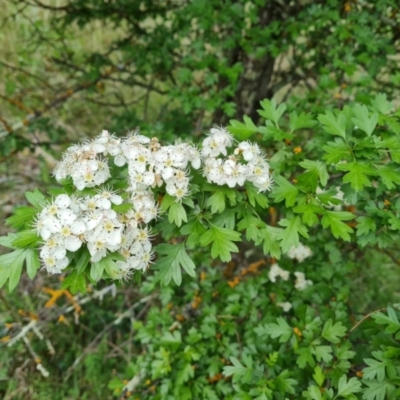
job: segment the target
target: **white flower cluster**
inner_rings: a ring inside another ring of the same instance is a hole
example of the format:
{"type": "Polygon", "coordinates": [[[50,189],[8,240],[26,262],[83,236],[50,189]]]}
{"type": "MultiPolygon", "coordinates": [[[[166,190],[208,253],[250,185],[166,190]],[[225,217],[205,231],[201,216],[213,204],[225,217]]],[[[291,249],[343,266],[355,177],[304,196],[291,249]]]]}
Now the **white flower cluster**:
{"type": "MultiPolygon", "coordinates": [[[[63,269],[67,267],[70,262],[66,251],[75,252],[85,243],[91,256],[91,262],[98,262],[110,252],[118,251],[126,261],[116,261],[120,271],[115,271],[115,278],[119,279],[128,275],[131,270],[145,270],[152,258],[150,236],[148,230],[140,226],[142,220],[137,210],[133,209],[124,214],[119,214],[110,208],[112,204],[122,204],[122,198],[110,190],[103,188],[99,193],[92,197],[88,196],[77,197],[64,194],[57,196],[53,202],[42,209],[35,221],[35,227],[38,233],[44,241],[40,254],[41,261],[48,272],[53,273],[61,273],[63,269]]],[[[151,204],[155,208],[154,199],[151,204]]]]}
{"type": "Polygon", "coordinates": [[[313,285],[313,283],[312,281],[305,278],[305,274],[302,272],[297,271],[293,273],[296,276],[295,287],[297,290],[301,291],[305,289],[309,286],[313,285]]]}
{"type": "Polygon", "coordinates": [[[54,168],[54,176],[59,181],[69,177],[79,192],[87,188],[99,188],[95,196],[70,196],[63,194],[56,197],[54,201],[44,207],[36,219],[35,228],[45,243],[40,252],[40,258],[45,268],[51,273],[61,273],[70,263],[67,252],[77,252],[85,243],[91,256],[91,262],[98,262],[110,252],[119,252],[124,261],[116,261],[118,271],[113,271],[116,280],[129,276],[133,270],[145,271],[152,259],[151,233],[148,224],[158,216],[158,206],[151,189],[164,185],[167,193],[178,201],[188,195],[190,179],[188,173],[188,166],[198,170],[203,165],[203,174],[209,182],[232,187],[243,184],[247,180],[253,183],[261,192],[270,189],[271,183],[268,164],[263,157],[258,146],[247,142],[240,142],[233,155],[228,156],[227,148],[232,146],[233,138],[226,130],[213,128],[208,137],[204,140],[201,152],[194,146],[184,143],[177,143],[173,145],[161,146],[156,138],[150,139],[135,132],[124,139],[118,138],[104,131],[92,141],[70,147],[64,154],[62,159],[54,168]],[[119,214],[112,209],[112,204],[119,205],[123,202],[122,197],[109,188],[102,187],[111,177],[108,160],[112,156],[117,167],[127,166],[128,177],[127,182],[129,197],[124,201],[132,206],[126,213],[119,214]],[[222,154],[226,159],[218,158],[222,154]]]}
{"type": "Polygon", "coordinates": [[[277,278],[277,277],[281,277],[283,280],[287,281],[289,278],[289,271],[285,270],[284,270],[276,263],[272,264],[272,265],[268,274],[269,279],[273,282],[275,283],[277,278]]]}
{"type": "Polygon", "coordinates": [[[269,171],[269,165],[265,159],[258,145],[245,141],[238,144],[234,151],[233,155],[227,157],[227,148],[232,146],[233,142],[232,136],[225,130],[221,128],[214,128],[210,130],[210,134],[203,142],[201,154],[204,160],[203,174],[207,178],[208,182],[220,185],[226,184],[232,188],[238,185],[242,186],[247,181],[252,182],[259,190],[259,192],[270,190],[272,184],[272,180],[269,171]],[[220,158],[221,155],[226,158],[220,158]]]}
{"type": "MultiPolygon", "coordinates": [[[[279,277],[286,281],[289,279],[290,272],[281,268],[278,264],[274,263],[272,265],[268,274],[270,281],[275,283],[278,277],[279,277]]],[[[307,280],[304,273],[296,271],[294,274],[296,276],[295,287],[298,290],[303,290],[309,286],[310,286],[314,283],[310,280],[307,280]]]]}
{"type": "Polygon", "coordinates": [[[311,250],[308,246],[304,246],[304,245],[300,243],[297,247],[292,246],[288,252],[287,254],[289,258],[293,259],[297,259],[299,262],[303,262],[304,260],[312,255],[312,251],[311,250]]]}

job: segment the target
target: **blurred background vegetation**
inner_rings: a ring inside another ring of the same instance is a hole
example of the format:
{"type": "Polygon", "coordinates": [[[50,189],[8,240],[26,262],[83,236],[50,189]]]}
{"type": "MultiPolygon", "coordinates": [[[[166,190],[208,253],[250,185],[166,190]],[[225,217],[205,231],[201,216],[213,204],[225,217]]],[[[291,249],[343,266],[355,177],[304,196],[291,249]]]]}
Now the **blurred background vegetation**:
{"type": "MultiPolygon", "coordinates": [[[[396,0],[300,0],[296,1],[268,0],[2,0],[0,19],[0,216],[3,221],[17,205],[24,204],[24,192],[35,187],[45,190],[55,183],[50,174],[62,150],[72,143],[96,136],[103,128],[124,136],[127,131],[138,129],[163,141],[189,137],[194,141],[212,125],[222,125],[247,115],[256,120],[260,100],[273,97],[288,104],[289,110],[319,112],[355,101],[365,102],[375,93],[384,92],[391,101],[398,102],[400,90],[400,11],[396,0]]],[[[5,399],[105,399],[118,397],[124,379],[131,379],[136,372],[131,360],[147,350],[147,344],[132,341],[135,330],[156,312],[163,316],[163,330],[176,322],[190,324],[197,307],[199,285],[205,285],[208,297],[220,284],[233,292],[235,285],[225,285],[231,275],[221,268],[209,282],[199,274],[199,282],[189,282],[187,290],[169,288],[156,291],[150,277],[140,290],[134,283],[118,289],[104,287],[104,297],[94,292],[82,309],[64,294],[50,292],[58,284],[57,279],[42,274],[32,282],[26,280],[13,295],[0,290],[0,332],[6,339],[13,330],[36,318],[40,321],[41,330],[29,344],[20,342],[7,348],[7,338],[0,349],[0,396],[5,399]],[[50,374],[48,380],[37,371],[38,356],[50,374]],[[141,298],[153,291],[155,295],[140,303],[141,298]]],[[[379,271],[369,267],[345,275],[360,289],[354,293],[352,307],[360,313],[373,309],[374,305],[398,299],[399,293],[394,280],[398,261],[382,258],[379,271]],[[367,284],[370,290],[364,293],[362,289],[367,284]]],[[[148,382],[142,398],[152,398],[153,382],[148,382]]],[[[2,235],[8,230],[2,223],[2,235]]]]}

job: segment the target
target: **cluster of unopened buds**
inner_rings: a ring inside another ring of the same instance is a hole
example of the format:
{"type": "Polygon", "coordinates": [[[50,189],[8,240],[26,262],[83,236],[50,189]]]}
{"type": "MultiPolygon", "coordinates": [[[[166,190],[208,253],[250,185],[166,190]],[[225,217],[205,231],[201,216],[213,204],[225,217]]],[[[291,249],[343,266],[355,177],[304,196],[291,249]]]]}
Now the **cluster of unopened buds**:
{"type": "Polygon", "coordinates": [[[67,252],[74,253],[86,244],[93,263],[100,262],[108,253],[117,252],[123,257],[116,264],[119,271],[113,271],[113,278],[120,279],[127,277],[135,270],[145,271],[153,258],[152,246],[150,240],[151,233],[148,224],[158,216],[158,204],[152,189],[165,185],[165,192],[180,202],[190,191],[189,165],[196,170],[202,168],[203,176],[211,183],[233,187],[242,185],[247,181],[252,182],[260,192],[271,189],[271,180],[268,164],[257,145],[247,142],[240,142],[229,156],[227,151],[234,143],[234,138],[223,128],[212,128],[208,137],[203,141],[201,151],[191,144],[179,143],[162,147],[156,138],[150,139],[136,132],[124,138],[119,138],[104,131],[92,141],[68,148],[62,159],[55,167],[54,176],[59,182],[70,177],[77,190],[73,195],[61,194],[43,208],[37,217],[35,227],[44,242],[40,254],[41,261],[49,273],[60,273],[70,264],[71,256],[67,252]],[[127,167],[127,186],[126,193],[118,193],[106,185],[112,176],[109,160],[111,156],[116,167],[127,167]],[[128,204],[129,211],[119,213],[113,210],[113,205],[117,205],[128,204]],[[93,188],[97,191],[95,195],[79,193],[87,188],[93,188]]]}

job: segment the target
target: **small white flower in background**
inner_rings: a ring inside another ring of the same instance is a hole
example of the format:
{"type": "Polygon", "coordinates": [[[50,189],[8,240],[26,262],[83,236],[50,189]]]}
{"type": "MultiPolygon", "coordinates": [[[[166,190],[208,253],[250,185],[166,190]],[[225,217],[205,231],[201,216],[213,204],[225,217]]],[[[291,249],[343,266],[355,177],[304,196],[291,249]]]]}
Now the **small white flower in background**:
{"type": "Polygon", "coordinates": [[[273,282],[276,282],[277,277],[281,277],[285,281],[289,279],[289,271],[281,269],[278,264],[274,263],[272,265],[268,274],[269,279],[273,282]]]}
{"type": "Polygon", "coordinates": [[[313,283],[311,280],[307,280],[305,277],[305,274],[302,272],[297,272],[294,272],[295,277],[296,275],[295,288],[300,291],[304,290],[308,287],[314,284],[313,283]]]}
{"type": "Polygon", "coordinates": [[[299,243],[299,246],[296,247],[292,246],[290,250],[287,253],[288,257],[292,259],[296,259],[300,262],[303,262],[304,260],[312,255],[312,251],[311,250],[308,246],[304,246],[303,244],[299,243]]]}
{"type": "Polygon", "coordinates": [[[282,308],[284,312],[287,312],[291,310],[292,306],[293,305],[289,302],[280,302],[276,304],[277,306],[282,308]]]}

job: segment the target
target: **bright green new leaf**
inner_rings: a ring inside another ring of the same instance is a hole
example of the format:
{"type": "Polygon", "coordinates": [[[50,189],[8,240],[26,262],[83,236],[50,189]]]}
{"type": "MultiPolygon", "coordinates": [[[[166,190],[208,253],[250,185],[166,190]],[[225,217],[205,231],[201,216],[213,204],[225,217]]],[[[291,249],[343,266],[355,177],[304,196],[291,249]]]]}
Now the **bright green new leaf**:
{"type": "Polygon", "coordinates": [[[344,175],[343,180],[344,183],[350,183],[352,188],[357,192],[362,190],[365,186],[370,187],[371,183],[367,176],[368,175],[375,175],[376,171],[373,168],[366,164],[362,164],[356,161],[350,163],[340,164],[336,166],[337,169],[343,171],[350,171],[344,175]]]}
{"type": "Polygon", "coordinates": [[[332,319],[330,319],[325,322],[321,335],[322,337],[332,343],[340,343],[340,338],[344,336],[346,336],[345,335],[347,331],[346,327],[343,325],[341,321],[337,321],[334,325],[332,319]]]}
{"type": "Polygon", "coordinates": [[[29,192],[29,191],[25,193],[25,196],[30,203],[37,209],[41,210],[46,202],[46,199],[44,195],[36,188],[33,192],[29,192]]]}
{"type": "Polygon", "coordinates": [[[285,253],[290,250],[291,246],[297,247],[299,244],[299,232],[303,237],[308,238],[308,232],[306,226],[302,222],[300,216],[296,216],[289,219],[284,219],[279,221],[279,225],[283,226],[286,228],[278,235],[277,239],[280,239],[281,241],[282,252],[285,253]]]}
{"type": "Polygon", "coordinates": [[[323,227],[326,228],[330,227],[333,235],[336,239],[341,238],[346,241],[350,241],[350,235],[353,231],[353,229],[342,221],[350,220],[355,218],[355,215],[349,212],[339,211],[325,211],[325,215],[323,217],[321,221],[323,227]]]}
{"type": "Polygon", "coordinates": [[[228,199],[231,205],[232,206],[236,205],[236,197],[237,193],[235,190],[228,187],[218,187],[210,185],[210,188],[207,187],[205,190],[215,191],[207,200],[207,207],[210,207],[212,213],[221,213],[225,210],[228,199]]]}
{"type": "Polygon", "coordinates": [[[18,229],[29,226],[33,221],[36,214],[37,214],[37,210],[35,208],[31,207],[20,207],[15,210],[13,215],[6,220],[6,225],[10,226],[15,229],[18,229]]]}
{"type": "Polygon", "coordinates": [[[373,113],[370,117],[369,113],[367,106],[358,104],[353,107],[353,112],[355,116],[352,121],[357,127],[363,131],[370,137],[375,128],[378,122],[379,117],[377,113],[373,113]]]}
{"type": "Polygon", "coordinates": [[[275,184],[272,189],[271,196],[277,202],[285,201],[285,206],[290,207],[294,205],[296,201],[298,193],[298,189],[283,177],[277,174],[274,178],[275,184]]]}
{"type": "Polygon", "coordinates": [[[322,386],[325,380],[325,375],[322,370],[320,366],[316,366],[314,370],[313,378],[316,383],[317,383],[319,387],[323,387],[322,386]]]}
{"type": "Polygon", "coordinates": [[[257,127],[249,117],[245,116],[244,117],[244,123],[241,122],[237,120],[229,120],[230,126],[228,126],[228,131],[234,135],[236,139],[241,140],[246,140],[259,130],[258,129],[257,127]]]}
{"type": "Polygon", "coordinates": [[[327,111],[325,115],[321,115],[317,118],[322,124],[325,131],[331,134],[339,136],[345,139],[346,135],[346,123],[347,123],[345,114],[341,111],[338,116],[334,115],[331,111],[327,111]]]}
{"type": "Polygon", "coordinates": [[[156,266],[159,270],[157,277],[164,286],[168,285],[172,278],[179,287],[182,281],[182,275],[181,268],[183,268],[190,276],[195,277],[195,265],[191,258],[187,254],[184,242],[179,244],[161,244],[156,247],[156,252],[161,256],[159,260],[157,260],[156,266]]]}
{"type": "Polygon", "coordinates": [[[182,222],[187,222],[187,215],[185,209],[181,203],[177,202],[175,198],[167,194],[166,194],[163,199],[161,203],[160,207],[162,211],[167,212],[168,210],[168,222],[173,223],[179,227],[182,225],[182,222]]]}
{"type": "Polygon", "coordinates": [[[259,114],[260,115],[265,118],[272,121],[278,126],[280,118],[281,118],[286,109],[286,105],[282,103],[278,108],[276,102],[274,99],[270,100],[267,99],[260,102],[261,106],[262,106],[263,110],[257,110],[259,114]]]}
{"type": "Polygon", "coordinates": [[[211,225],[211,227],[204,233],[200,239],[200,243],[203,247],[208,245],[212,243],[211,251],[211,255],[214,259],[218,257],[225,262],[229,262],[231,259],[231,252],[238,252],[238,247],[232,242],[237,241],[241,241],[241,237],[240,233],[229,229],[211,225]]]}
{"type": "Polygon", "coordinates": [[[20,248],[33,247],[37,245],[41,240],[36,231],[30,230],[26,230],[17,233],[15,238],[12,243],[13,246],[20,248]]]}

